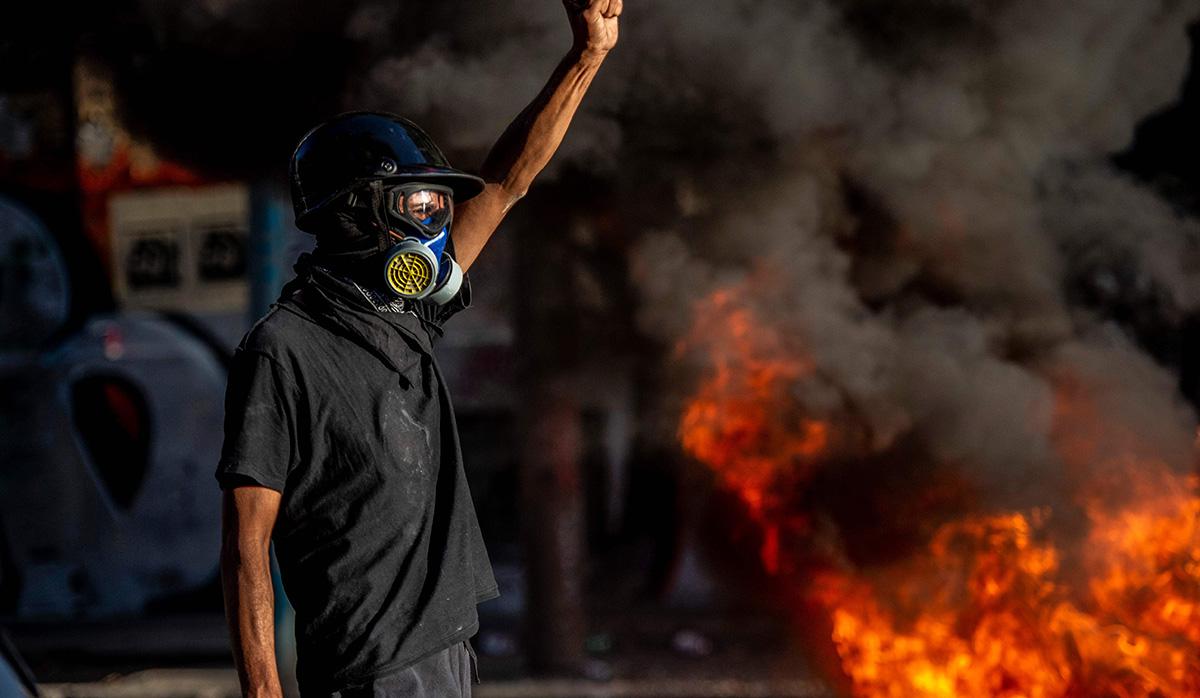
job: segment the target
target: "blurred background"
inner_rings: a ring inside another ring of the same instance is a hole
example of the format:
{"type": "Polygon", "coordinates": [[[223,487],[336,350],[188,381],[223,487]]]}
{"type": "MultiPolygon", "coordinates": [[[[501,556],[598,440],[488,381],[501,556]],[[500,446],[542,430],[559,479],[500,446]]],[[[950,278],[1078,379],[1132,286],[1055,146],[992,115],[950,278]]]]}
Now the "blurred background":
{"type": "MultiPolygon", "coordinates": [[[[1200,256],[1196,0],[986,0],[731,0],[719,3],[627,0],[619,44],[602,69],[558,155],[471,269],[475,305],[454,319],[438,349],[455,401],[473,495],[503,595],[480,608],[481,696],[1200,696],[1200,504],[1195,446],[1200,379],[1200,256]]],[[[285,168],[294,145],[311,126],[345,109],[388,109],[421,123],[460,168],[475,169],[500,131],[536,94],[571,41],[561,3],[379,0],[118,0],[80,5],[9,2],[0,27],[0,696],[237,696],[217,579],[219,494],[213,474],[221,443],[226,364],[240,337],[275,298],[311,239],[293,229],[285,168]]],[[[294,666],[287,605],[277,606],[281,672],[294,666]]]]}

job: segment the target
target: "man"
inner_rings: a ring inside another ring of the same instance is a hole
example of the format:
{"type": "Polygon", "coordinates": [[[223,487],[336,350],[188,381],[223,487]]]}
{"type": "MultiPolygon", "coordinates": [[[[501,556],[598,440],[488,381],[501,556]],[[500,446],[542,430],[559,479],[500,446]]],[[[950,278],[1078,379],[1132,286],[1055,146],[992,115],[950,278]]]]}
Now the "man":
{"type": "Polygon", "coordinates": [[[591,80],[615,41],[622,0],[564,0],[575,41],[543,90],[501,136],[476,177],[454,170],[420,128],[396,116],[373,113],[346,113],[312,130],[300,143],[290,166],[297,226],[316,235],[316,249],[296,262],[296,274],[270,312],[249,331],[235,354],[227,393],[225,442],[216,475],[223,489],[222,581],[235,658],[244,696],[281,696],[274,655],[273,600],[267,549],[273,538],[285,590],[296,608],[297,670],[302,696],[469,696],[475,664],[468,638],[477,631],[476,603],[498,595],[463,473],[453,412],[430,346],[446,319],[469,304],[469,283],[464,275],[510,207],[518,201],[557,148],[591,80]]]}

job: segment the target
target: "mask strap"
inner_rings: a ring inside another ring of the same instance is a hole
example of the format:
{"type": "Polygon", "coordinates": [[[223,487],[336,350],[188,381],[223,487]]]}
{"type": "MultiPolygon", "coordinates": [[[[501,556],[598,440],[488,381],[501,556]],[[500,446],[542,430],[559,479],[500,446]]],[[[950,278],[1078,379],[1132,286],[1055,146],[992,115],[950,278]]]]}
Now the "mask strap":
{"type": "Polygon", "coordinates": [[[384,252],[391,248],[391,243],[388,224],[383,214],[385,199],[381,180],[373,180],[369,182],[370,202],[371,213],[377,226],[377,247],[380,252],[384,252]]]}

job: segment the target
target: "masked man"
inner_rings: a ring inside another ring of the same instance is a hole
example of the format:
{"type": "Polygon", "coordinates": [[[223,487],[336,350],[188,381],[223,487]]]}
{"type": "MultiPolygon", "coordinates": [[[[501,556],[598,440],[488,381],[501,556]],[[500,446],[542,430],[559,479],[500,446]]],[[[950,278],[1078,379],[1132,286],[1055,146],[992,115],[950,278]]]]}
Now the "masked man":
{"type": "Polygon", "coordinates": [[[302,696],[469,696],[476,662],[468,640],[477,630],[476,604],[498,594],[464,475],[453,411],[430,345],[447,318],[470,303],[467,270],[511,206],[520,198],[557,148],[589,84],[616,39],[622,0],[564,0],[576,41],[543,90],[502,135],[476,177],[451,168],[430,138],[412,123],[392,115],[360,112],[341,115],[307,133],[292,158],[290,173],[298,227],[315,235],[317,248],[297,261],[297,274],[268,313],[246,334],[233,359],[227,392],[225,440],[216,475],[223,490],[222,580],[234,653],[244,696],[281,696],[274,651],[273,602],[268,549],[273,538],[283,584],[296,612],[297,672],[302,696]]]}

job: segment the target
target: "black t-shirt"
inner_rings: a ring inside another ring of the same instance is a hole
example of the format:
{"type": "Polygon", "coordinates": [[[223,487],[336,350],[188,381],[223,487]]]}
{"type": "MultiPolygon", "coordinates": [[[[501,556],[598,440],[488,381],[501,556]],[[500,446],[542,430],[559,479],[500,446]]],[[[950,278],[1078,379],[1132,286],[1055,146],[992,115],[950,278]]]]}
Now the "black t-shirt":
{"type": "Polygon", "coordinates": [[[297,670],[301,691],[306,697],[344,688],[402,669],[477,632],[476,604],[498,595],[465,477],[452,406],[430,344],[444,320],[469,303],[469,287],[447,306],[416,303],[410,312],[381,312],[356,286],[301,257],[295,278],[268,313],[247,333],[235,354],[228,382],[224,447],[216,475],[223,488],[250,480],[283,493],[273,539],[284,588],[296,612],[297,670]]]}

